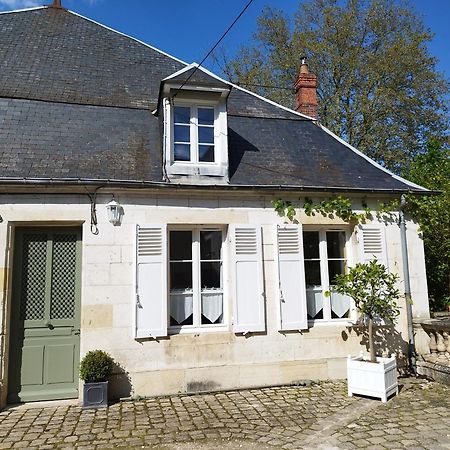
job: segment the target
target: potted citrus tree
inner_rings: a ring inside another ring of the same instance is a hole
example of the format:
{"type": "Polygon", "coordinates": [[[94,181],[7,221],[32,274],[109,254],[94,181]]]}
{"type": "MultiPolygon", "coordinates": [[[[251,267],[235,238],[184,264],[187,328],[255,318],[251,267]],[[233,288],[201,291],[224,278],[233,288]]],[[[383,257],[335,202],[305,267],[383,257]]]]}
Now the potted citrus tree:
{"type": "Polygon", "coordinates": [[[92,408],[107,407],[108,403],[108,380],[113,368],[113,360],[111,356],[102,350],[94,350],[88,352],[82,359],[80,363],[80,379],[84,380],[83,393],[83,408],[92,408]]]}
{"type": "Polygon", "coordinates": [[[349,357],[347,361],[348,395],[359,394],[381,398],[383,402],[387,402],[387,397],[398,392],[397,371],[397,365],[395,355],[387,358],[376,356],[374,337],[374,327],[376,323],[395,323],[399,310],[397,304],[400,294],[397,288],[398,276],[389,272],[385,266],[375,260],[368,263],[360,263],[349,269],[348,273],[336,276],[334,290],[339,293],[352,298],[358,311],[362,314],[361,321],[367,332],[370,357],[365,359],[363,355],[356,357],[349,357]]]}

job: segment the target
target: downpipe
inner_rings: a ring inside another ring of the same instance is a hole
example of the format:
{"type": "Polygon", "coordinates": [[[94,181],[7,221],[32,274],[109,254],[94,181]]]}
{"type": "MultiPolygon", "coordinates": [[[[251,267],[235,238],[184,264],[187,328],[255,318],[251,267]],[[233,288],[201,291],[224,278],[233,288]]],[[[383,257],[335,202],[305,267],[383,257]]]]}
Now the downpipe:
{"type": "Polygon", "coordinates": [[[399,221],[403,268],[403,272],[405,295],[407,317],[408,339],[408,365],[409,373],[414,376],[417,374],[416,367],[416,357],[413,324],[412,303],[411,296],[410,277],[406,228],[405,214],[406,204],[406,198],[404,194],[402,194],[400,204],[399,221]]]}

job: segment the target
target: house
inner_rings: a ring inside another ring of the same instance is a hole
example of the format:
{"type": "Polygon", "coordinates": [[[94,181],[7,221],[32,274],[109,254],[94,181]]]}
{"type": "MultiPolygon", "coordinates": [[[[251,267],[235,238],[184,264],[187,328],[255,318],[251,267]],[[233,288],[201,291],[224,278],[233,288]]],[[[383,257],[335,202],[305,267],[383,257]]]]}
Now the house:
{"type": "MultiPolygon", "coordinates": [[[[349,298],[326,295],[334,275],[357,261],[378,258],[403,279],[402,250],[398,222],[376,219],[358,226],[335,217],[307,216],[301,206],[305,196],[317,201],[339,194],[351,198],[354,210],[399,198],[405,191],[424,195],[428,191],[385,170],[329,131],[316,120],[315,79],[304,62],[296,87],[299,111],[290,110],[230,83],[194,64],[187,64],[153,47],[57,6],[50,6],[0,14],[0,159],[1,403],[79,397],[77,369],[81,355],[96,347],[108,351],[118,364],[113,381],[113,396],[152,395],[291,383],[303,379],[344,378],[345,357],[363,350],[360,335],[352,327],[358,315],[349,298]],[[295,222],[278,215],[271,203],[278,198],[299,205],[295,222]]],[[[414,222],[407,221],[407,238],[414,317],[429,317],[423,247],[414,222]]],[[[399,355],[405,351],[408,339],[405,301],[400,318],[389,339],[399,355]]]]}

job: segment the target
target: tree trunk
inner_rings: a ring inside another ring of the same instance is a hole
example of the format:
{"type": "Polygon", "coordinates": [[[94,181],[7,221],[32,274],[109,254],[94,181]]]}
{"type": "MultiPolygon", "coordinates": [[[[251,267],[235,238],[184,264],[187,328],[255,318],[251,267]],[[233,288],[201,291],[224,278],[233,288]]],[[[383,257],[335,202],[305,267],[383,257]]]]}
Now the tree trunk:
{"type": "Polygon", "coordinates": [[[373,327],[373,319],[369,316],[368,333],[369,342],[370,360],[372,362],[376,362],[375,350],[374,346],[373,327]]]}

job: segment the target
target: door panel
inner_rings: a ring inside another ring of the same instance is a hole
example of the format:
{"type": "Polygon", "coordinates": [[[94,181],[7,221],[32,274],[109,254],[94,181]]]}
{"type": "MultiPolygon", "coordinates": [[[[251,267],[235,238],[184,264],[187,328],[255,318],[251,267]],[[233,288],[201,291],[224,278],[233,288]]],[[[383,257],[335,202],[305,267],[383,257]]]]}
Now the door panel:
{"type": "Polygon", "coordinates": [[[57,228],[43,227],[41,228],[20,228],[16,230],[14,271],[13,276],[13,298],[11,318],[10,354],[8,385],[8,402],[72,398],[78,396],[79,332],[80,324],[80,283],[81,261],[81,229],[72,227],[63,227],[57,228]]]}
{"type": "Polygon", "coordinates": [[[73,362],[74,360],[75,346],[72,342],[68,342],[65,344],[61,342],[59,345],[53,345],[47,346],[45,368],[46,366],[46,380],[48,384],[63,383],[70,383],[74,382],[74,367],[73,362]],[[66,361],[66,364],[61,364],[61,361],[66,361]]]}
{"type": "Polygon", "coordinates": [[[23,361],[21,371],[22,375],[21,384],[24,385],[43,385],[43,373],[42,362],[44,355],[44,345],[31,345],[23,348],[22,353],[23,361]]]}

